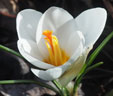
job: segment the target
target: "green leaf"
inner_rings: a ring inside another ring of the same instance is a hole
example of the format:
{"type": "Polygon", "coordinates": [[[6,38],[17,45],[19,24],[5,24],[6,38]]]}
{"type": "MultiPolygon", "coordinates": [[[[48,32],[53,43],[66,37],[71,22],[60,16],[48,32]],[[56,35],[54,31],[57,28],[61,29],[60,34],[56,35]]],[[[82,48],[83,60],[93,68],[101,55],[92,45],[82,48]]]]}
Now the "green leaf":
{"type": "Polygon", "coordinates": [[[90,70],[96,67],[97,67],[103,63],[101,62],[102,63],[97,63],[97,64],[90,67],[89,67],[95,59],[96,57],[104,47],[113,36],[113,32],[111,32],[103,41],[95,50],[89,57],[88,59],[82,68],[80,72],[76,78],[76,82],[75,82],[73,90],[73,94],[75,94],[80,83],[84,75],[90,70]],[[89,69],[88,70],[88,68],[89,68],[89,69]]]}
{"type": "Polygon", "coordinates": [[[66,87],[63,87],[63,90],[64,96],[70,96],[69,92],[66,87]]]}
{"type": "Polygon", "coordinates": [[[59,91],[61,96],[63,96],[62,87],[56,80],[53,80],[52,83],[57,87],[59,91]]]}
{"type": "MultiPolygon", "coordinates": [[[[0,84],[9,84],[22,83],[34,83],[39,85],[43,87],[45,87],[54,91],[55,92],[60,94],[56,89],[51,86],[46,84],[46,83],[36,81],[30,80],[2,80],[4,81],[0,81],[0,84]]],[[[12,54],[17,56],[18,57],[22,58],[23,60],[24,58],[22,55],[15,51],[9,48],[2,45],[0,45],[0,49],[4,51],[12,54]]]]}
{"type": "Polygon", "coordinates": [[[85,74],[91,70],[97,67],[98,67],[104,63],[102,62],[98,62],[100,63],[97,63],[91,66],[86,69],[85,74]]]}
{"type": "Polygon", "coordinates": [[[69,96],[69,92],[66,87],[63,87],[60,83],[55,80],[52,81],[55,86],[57,87],[60,92],[60,95],[63,96],[69,96]]]}
{"type": "Polygon", "coordinates": [[[98,62],[100,63],[97,63],[91,66],[84,70],[84,72],[76,78],[76,82],[75,82],[73,90],[73,94],[75,94],[80,83],[84,75],[91,70],[103,64],[103,62],[98,62]]]}
{"type": "Polygon", "coordinates": [[[87,66],[90,66],[95,59],[96,57],[104,47],[113,36],[113,32],[111,32],[103,41],[95,50],[90,56],[86,62],[87,66]]]}
{"type": "Polygon", "coordinates": [[[19,57],[24,59],[22,55],[21,55],[17,52],[11,49],[0,44],[0,49],[4,51],[15,55],[19,57]]]}
{"type": "Polygon", "coordinates": [[[3,85],[8,84],[26,84],[30,83],[39,85],[40,86],[45,87],[49,89],[54,91],[55,93],[59,94],[59,92],[53,87],[45,83],[39,81],[29,80],[2,80],[1,79],[0,84],[5,84],[3,85]]]}

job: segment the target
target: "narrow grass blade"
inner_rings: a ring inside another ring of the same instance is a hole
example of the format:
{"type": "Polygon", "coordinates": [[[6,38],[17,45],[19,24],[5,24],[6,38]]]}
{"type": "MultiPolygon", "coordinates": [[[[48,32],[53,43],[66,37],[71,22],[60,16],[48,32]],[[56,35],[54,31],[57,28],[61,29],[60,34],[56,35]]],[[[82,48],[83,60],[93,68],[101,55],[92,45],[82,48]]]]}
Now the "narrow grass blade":
{"type": "Polygon", "coordinates": [[[63,87],[63,86],[59,84],[60,83],[55,80],[52,81],[55,86],[57,87],[60,92],[60,95],[63,96],[69,96],[69,92],[66,87],[63,87]]]}
{"type": "Polygon", "coordinates": [[[98,67],[104,63],[102,62],[98,62],[100,63],[97,63],[91,66],[86,69],[85,74],[91,70],[97,67],[98,67]]]}
{"type": "Polygon", "coordinates": [[[56,89],[49,85],[48,84],[37,81],[31,80],[2,80],[1,79],[0,84],[4,85],[7,84],[30,84],[28,83],[32,84],[36,84],[43,87],[47,88],[53,91],[58,94],[60,93],[56,90],[56,89]]]}
{"type": "Polygon", "coordinates": [[[86,63],[88,67],[89,66],[90,66],[95,59],[96,57],[104,47],[113,36],[113,32],[111,32],[103,41],[95,50],[90,56],[87,61],[86,63]]]}
{"type": "Polygon", "coordinates": [[[15,55],[19,57],[25,59],[21,56],[23,55],[21,55],[17,52],[11,49],[0,44],[0,49],[7,52],[15,55]]]}
{"type": "Polygon", "coordinates": [[[113,32],[111,32],[103,41],[95,50],[90,56],[84,65],[82,69],[76,78],[76,81],[74,85],[73,94],[75,94],[80,83],[84,75],[90,70],[99,66],[100,65],[104,63],[100,62],[102,63],[98,63],[90,67],[89,67],[95,59],[96,57],[104,47],[113,36],[113,32]],[[88,68],[89,68],[89,69],[88,70],[88,68]]]}

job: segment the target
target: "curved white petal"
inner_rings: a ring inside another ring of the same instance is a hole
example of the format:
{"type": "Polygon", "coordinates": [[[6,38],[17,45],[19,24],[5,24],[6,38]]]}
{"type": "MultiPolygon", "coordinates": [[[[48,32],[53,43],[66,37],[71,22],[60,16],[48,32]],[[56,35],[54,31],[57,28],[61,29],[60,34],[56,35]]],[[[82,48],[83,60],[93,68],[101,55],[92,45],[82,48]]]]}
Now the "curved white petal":
{"type": "Polygon", "coordinates": [[[91,48],[85,48],[83,52],[75,62],[68,68],[60,78],[58,78],[59,83],[63,86],[65,86],[76,77],[82,68],[86,60],[88,54],[92,48],[92,46],[89,47],[91,48]],[[68,78],[67,79],[67,77],[68,77],[68,78]]]}
{"type": "Polygon", "coordinates": [[[43,62],[43,57],[42,57],[40,52],[39,51],[37,46],[36,43],[32,42],[34,41],[26,40],[18,40],[18,44],[17,42],[18,48],[22,56],[28,61],[35,66],[40,68],[47,69],[55,67],[51,65],[43,62]]]}
{"type": "Polygon", "coordinates": [[[77,50],[78,47],[80,43],[85,43],[83,42],[84,38],[84,37],[81,32],[81,35],[79,30],[77,30],[77,27],[74,19],[73,19],[69,21],[59,28],[57,29],[55,33],[56,33],[57,38],[58,38],[61,49],[62,49],[70,56],[72,56],[75,50],[77,50]]]}
{"type": "Polygon", "coordinates": [[[61,8],[56,7],[52,7],[48,9],[42,16],[39,22],[37,31],[36,36],[37,42],[39,42],[38,36],[42,36],[41,35],[44,30],[53,30],[51,31],[56,32],[54,31],[68,21],[74,18],[68,13],[68,12],[61,8]]]}
{"type": "Polygon", "coordinates": [[[83,12],[76,18],[75,19],[76,25],[77,23],[78,29],[82,32],[83,32],[85,39],[85,46],[89,46],[90,44],[94,44],[97,40],[101,34],[104,28],[106,22],[107,14],[105,9],[101,8],[92,8],[94,9],[90,9],[83,12]]]}
{"type": "Polygon", "coordinates": [[[38,44],[37,45],[39,50],[43,57],[44,58],[46,59],[49,55],[47,47],[45,43],[45,41],[44,36],[42,36],[38,44]]]}
{"type": "Polygon", "coordinates": [[[16,21],[17,23],[17,31],[19,39],[31,39],[35,41],[37,40],[35,39],[36,37],[36,31],[38,24],[39,21],[41,16],[42,16],[42,13],[39,12],[31,9],[26,9],[18,13],[16,21]]]}
{"type": "Polygon", "coordinates": [[[44,80],[53,80],[59,78],[71,65],[75,62],[82,52],[83,51],[83,47],[81,43],[80,42],[80,46],[79,44],[78,47],[74,54],[64,65],[57,67],[52,68],[45,71],[36,69],[31,68],[33,69],[31,69],[34,74],[40,78],[44,80]]]}
{"type": "Polygon", "coordinates": [[[75,78],[80,71],[82,67],[85,62],[86,58],[86,56],[80,56],[72,65],[72,67],[71,65],[67,71],[66,69],[66,72],[58,79],[59,83],[63,86],[65,86],[71,81],[75,78]],[[68,78],[67,79],[67,77],[68,77],[68,78]]]}
{"type": "Polygon", "coordinates": [[[45,71],[31,68],[31,70],[35,75],[44,80],[49,80],[47,81],[52,80],[56,79],[62,75],[62,69],[60,68],[50,69],[45,71]]]}

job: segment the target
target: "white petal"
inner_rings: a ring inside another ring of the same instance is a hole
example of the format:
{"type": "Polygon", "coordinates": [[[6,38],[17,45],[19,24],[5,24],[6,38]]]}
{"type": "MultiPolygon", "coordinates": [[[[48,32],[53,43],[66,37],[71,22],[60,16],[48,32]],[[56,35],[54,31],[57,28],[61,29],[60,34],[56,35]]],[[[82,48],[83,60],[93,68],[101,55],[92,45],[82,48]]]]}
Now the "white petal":
{"type": "Polygon", "coordinates": [[[25,50],[25,52],[26,52],[30,55],[40,60],[41,62],[43,59],[43,58],[38,48],[36,43],[31,40],[23,39],[22,39],[18,41],[22,43],[23,50],[25,50]]]}
{"type": "MultiPolygon", "coordinates": [[[[68,21],[74,18],[68,13],[68,12],[61,8],[56,7],[52,7],[48,9],[42,16],[39,22],[39,23],[36,36],[38,36],[36,38],[37,40],[39,35],[40,36],[44,30],[53,30],[51,31],[56,32],[54,31],[68,21]]],[[[37,42],[39,41],[38,39],[37,42]]]]}
{"type": "Polygon", "coordinates": [[[47,81],[52,80],[53,80],[61,76],[62,72],[62,69],[60,68],[50,69],[45,71],[31,68],[31,71],[38,77],[44,80],[49,80],[47,81]]]}
{"type": "Polygon", "coordinates": [[[40,78],[44,80],[53,80],[59,78],[71,65],[75,62],[82,52],[83,51],[83,47],[81,43],[80,44],[74,54],[64,65],[57,67],[49,69],[45,71],[36,69],[31,69],[34,74],[40,78]]]}
{"type": "Polygon", "coordinates": [[[28,61],[35,66],[41,68],[46,69],[51,68],[55,67],[51,65],[43,62],[43,59],[39,51],[37,46],[35,45],[37,44],[29,40],[18,40],[18,44],[17,42],[18,46],[18,48],[22,56],[28,61]]]}
{"type": "Polygon", "coordinates": [[[43,57],[44,58],[46,59],[49,55],[47,47],[45,43],[45,40],[43,36],[42,37],[37,45],[39,50],[43,57]]]}
{"type": "Polygon", "coordinates": [[[86,60],[88,54],[92,48],[92,46],[89,47],[91,48],[86,48],[83,52],[81,56],[68,68],[60,78],[58,78],[59,83],[63,86],[65,86],[76,77],[82,68],[82,67],[86,60]],[[68,78],[67,79],[67,77],[68,77],[68,78]]]}
{"type": "Polygon", "coordinates": [[[41,16],[42,16],[42,13],[39,12],[31,9],[26,9],[18,13],[16,21],[17,23],[17,31],[19,39],[31,39],[35,41],[37,40],[35,40],[36,38],[36,32],[37,26],[41,16]]]}
{"type": "Polygon", "coordinates": [[[80,71],[82,67],[85,62],[86,58],[85,56],[82,56],[78,58],[74,63],[75,64],[72,64],[71,68],[70,66],[68,70],[66,70],[66,72],[58,79],[59,83],[63,86],[66,86],[69,82],[75,78],[80,71]],[[68,78],[67,79],[67,77],[68,77],[68,78]]]}
{"type": "Polygon", "coordinates": [[[60,45],[61,49],[65,50],[66,53],[70,56],[72,56],[75,50],[77,50],[78,47],[80,43],[83,43],[84,36],[81,34],[83,33],[79,34],[80,33],[78,29],[77,31],[77,25],[76,27],[75,20],[73,19],[69,21],[62,26],[58,29],[55,31],[58,31],[54,33],[58,33],[56,35],[58,38],[60,45]]]}
{"type": "Polygon", "coordinates": [[[97,40],[101,34],[104,28],[106,22],[107,14],[105,9],[101,8],[93,8],[95,9],[90,9],[85,11],[82,13],[76,18],[75,19],[76,24],[77,22],[78,29],[82,32],[83,32],[85,39],[85,46],[89,46],[90,44],[94,44],[97,40]]]}

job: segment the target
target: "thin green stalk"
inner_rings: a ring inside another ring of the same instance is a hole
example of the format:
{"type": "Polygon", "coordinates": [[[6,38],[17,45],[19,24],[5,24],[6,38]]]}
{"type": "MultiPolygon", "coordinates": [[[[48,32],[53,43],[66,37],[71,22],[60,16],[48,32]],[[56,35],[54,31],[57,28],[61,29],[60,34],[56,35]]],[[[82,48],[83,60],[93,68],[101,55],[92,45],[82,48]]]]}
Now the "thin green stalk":
{"type": "MultiPolygon", "coordinates": [[[[46,83],[41,83],[36,81],[30,80],[2,80],[4,81],[0,81],[0,84],[9,84],[22,83],[34,83],[47,88],[52,90],[57,93],[60,94],[57,90],[49,85],[45,84],[46,83]]],[[[22,55],[15,51],[9,48],[2,45],[0,45],[0,49],[4,51],[8,52],[14,55],[16,55],[16,56],[24,59],[24,57],[22,55]]]]}
{"type": "Polygon", "coordinates": [[[21,55],[17,52],[11,49],[0,44],[0,49],[4,51],[8,52],[17,56],[24,59],[22,55],[21,55]]]}
{"type": "Polygon", "coordinates": [[[36,84],[40,86],[45,87],[53,91],[58,94],[60,93],[53,87],[45,83],[37,82],[39,81],[29,80],[2,80],[1,79],[0,84],[5,84],[3,85],[8,84],[28,84],[28,83],[32,84],[36,84]]]}
{"type": "MultiPolygon", "coordinates": [[[[95,50],[90,56],[86,62],[86,65],[85,63],[81,71],[77,77],[76,76],[76,81],[74,85],[73,94],[75,94],[77,90],[77,88],[81,81],[83,77],[87,72],[89,70],[90,70],[98,66],[98,64],[96,65],[94,65],[91,67],[88,66],[90,66],[95,59],[96,57],[104,47],[113,36],[113,32],[111,32],[103,41],[95,50]],[[87,68],[88,68],[88,67],[90,68],[88,69],[87,68]],[[87,69],[88,70],[87,71],[86,70],[87,69]]],[[[101,64],[100,63],[100,65],[101,65],[101,64]]]]}
{"type": "Polygon", "coordinates": [[[95,59],[96,57],[104,47],[113,36],[113,32],[111,32],[102,42],[95,50],[90,56],[86,62],[87,66],[90,66],[95,59]]]}
{"type": "Polygon", "coordinates": [[[82,74],[78,76],[74,85],[73,92],[73,94],[75,94],[80,83],[84,75],[91,70],[103,64],[103,62],[98,62],[100,63],[97,63],[93,65],[90,67],[86,68],[82,74]]]}
{"type": "MultiPolygon", "coordinates": [[[[102,43],[101,41],[101,43],[94,51],[89,57],[86,62],[83,66],[83,67],[80,73],[78,74],[81,75],[88,66],[90,66],[95,59],[96,57],[99,53],[104,47],[113,36],[113,32],[111,32],[103,41],[102,43]]],[[[78,75],[78,77],[79,77],[79,76],[78,75]]]]}
{"type": "Polygon", "coordinates": [[[67,88],[66,88],[61,85],[55,80],[52,81],[55,86],[57,87],[61,94],[59,95],[64,96],[69,96],[69,92],[68,92],[67,88]]]}
{"type": "Polygon", "coordinates": [[[73,90],[73,96],[74,96],[74,95],[77,91],[77,89],[82,79],[85,74],[85,72],[79,76],[75,82],[73,90]]]}
{"type": "Polygon", "coordinates": [[[66,87],[64,88],[63,86],[63,91],[64,91],[66,95],[64,96],[70,96],[70,94],[67,88],[66,87]]]}
{"type": "Polygon", "coordinates": [[[87,68],[86,72],[84,73],[86,73],[95,68],[98,67],[104,63],[105,62],[101,62],[97,63],[87,68]]]}
{"type": "Polygon", "coordinates": [[[62,88],[59,83],[55,80],[52,81],[54,85],[58,88],[59,91],[61,96],[64,96],[62,90],[62,88]]]}

